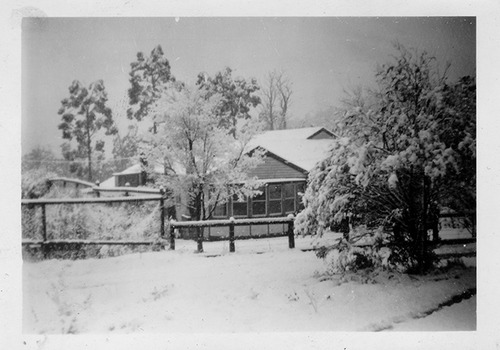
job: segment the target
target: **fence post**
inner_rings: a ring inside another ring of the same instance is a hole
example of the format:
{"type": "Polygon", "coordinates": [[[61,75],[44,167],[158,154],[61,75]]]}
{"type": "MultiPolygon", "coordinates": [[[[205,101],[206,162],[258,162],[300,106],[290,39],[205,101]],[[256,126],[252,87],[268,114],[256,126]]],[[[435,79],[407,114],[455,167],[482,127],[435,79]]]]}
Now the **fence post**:
{"type": "Polygon", "coordinates": [[[162,187],[160,187],[160,196],[161,194],[160,203],[160,236],[162,239],[165,235],[165,231],[164,229],[165,223],[165,218],[164,201],[165,189],[162,187]]]}
{"type": "Polygon", "coordinates": [[[42,232],[43,242],[45,243],[47,240],[47,236],[46,219],[46,211],[45,204],[41,204],[42,214],[42,232]]]}
{"type": "Polygon", "coordinates": [[[289,213],[288,218],[290,220],[288,224],[288,234],[289,248],[291,249],[295,248],[294,231],[294,215],[289,213]]]}
{"type": "Polygon", "coordinates": [[[169,250],[175,250],[175,228],[174,223],[175,225],[175,220],[173,219],[170,220],[169,231],[169,237],[170,245],[169,250]]]}
{"type": "MultiPolygon", "coordinates": [[[[100,192],[98,189],[96,192],[96,197],[99,198],[100,198],[100,192]]],[[[97,179],[95,183],[96,187],[99,187],[100,185],[99,179],[98,181],[97,179]]]]}
{"type": "Polygon", "coordinates": [[[203,253],[203,241],[204,227],[196,227],[195,225],[195,228],[197,236],[197,252],[199,253],[203,253]]]}
{"type": "Polygon", "coordinates": [[[45,204],[41,204],[42,216],[42,240],[43,238],[42,247],[42,253],[45,259],[47,256],[47,246],[46,244],[47,240],[47,236],[46,217],[46,211],[45,204]]]}
{"type": "Polygon", "coordinates": [[[235,221],[234,217],[230,217],[230,219],[229,219],[231,222],[229,228],[229,251],[231,252],[235,252],[235,245],[234,241],[235,237],[234,238],[235,230],[234,232],[235,228],[234,221],[235,221]]]}

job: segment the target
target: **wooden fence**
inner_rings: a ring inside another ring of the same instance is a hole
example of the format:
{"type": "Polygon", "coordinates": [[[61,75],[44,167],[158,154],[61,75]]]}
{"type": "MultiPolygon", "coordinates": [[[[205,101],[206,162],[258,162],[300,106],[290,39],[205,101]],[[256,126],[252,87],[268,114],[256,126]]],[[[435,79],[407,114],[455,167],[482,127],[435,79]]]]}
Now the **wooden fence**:
{"type": "MultiPolygon", "coordinates": [[[[178,222],[172,219],[169,223],[169,229],[170,249],[175,251],[175,229],[186,228],[194,228],[201,229],[207,227],[229,227],[229,234],[228,238],[229,242],[229,252],[235,252],[235,226],[267,225],[276,224],[288,224],[287,235],[290,250],[295,247],[294,226],[294,216],[291,214],[286,217],[260,218],[238,219],[231,218],[227,220],[192,221],[178,222]]],[[[197,237],[197,248],[198,252],[203,252],[203,236],[200,231],[197,237]]],[[[254,238],[266,238],[266,236],[256,237],[254,238]]]]}
{"type": "MultiPolygon", "coordinates": [[[[258,218],[219,220],[178,222],[174,220],[168,221],[168,237],[165,233],[165,202],[166,198],[164,189],[151,189],[127,187],[119,187],[108,189],[99,187],[99,183],[93,184],[89,182],[67,178],[51,178],[51,182],[61,181],[65,187],[66,183],[73,183],[76,187],[81,186],[91,189],[97,198],[53,199],[22,199],[21,206],[40,206],[42,211],[42,240],[22,239],[22,245],[39,245],[46,246],[50,244],[72,244],[95,245],[153,245],[156,241],[116,240],[79,240],[73,239],[69,240],[53,239],[49,240],[47,234],[46,209],[47,205],[97,204],[155,201],[159,201],[160,207],[160,230],[158,238],[163,240],[168,238],[170,245],[170,250],[175,250],[175,229],[190,228],[202,229],[208,227],[229,227],[229,252],[235,252],[235,226],[241,226],[287,224],[288,228],[286,232],[290,249],[295,248],[294,227],[294,217],[291,213],[288,217],[258,218]],[[100,198],[100,192],[124,193],[124,197],[114,197],[100,198]],[[141,196],[129,196],[129,193],[143,194],[141,196]]],[[[454,239],[429,243],[442,245],[475,243],[476,239],[474,238],[454,239]]],[[[475,226],[475,213],[441,213],[440,218],[452,218],[467,217],[472,219],[475,226]]],[[[202,252],[204,238],[201,232],[197,235],[198,252],[202,252]]],[[[251,238],[264,238],[268,236],[251,238]]]]}
{"type": "Polygon", "coordinates": [[[22,239],[22,245],[31,245],[40,244],[43,246],[50,244],[95,244],[145,245],[153,244],[153,241],[111,240],[56,240],[48,240],[47,229],[46,206],[51,205],[64,205],[87,204],[99,204],[118,203],[135,202],[158,201],[160,205],[160,237],[164,237],[165,219],[165,209],[164,211],[165,196],[163,190],[159,190],[160,195],[135,196],[131,197],[127,196],[123,197],[97,198],[54,199],[21,199],[21,206],[32,207],[37,206],[41,207],[42,215],[41,221],[42,229],[42,240],[22,239]]]}

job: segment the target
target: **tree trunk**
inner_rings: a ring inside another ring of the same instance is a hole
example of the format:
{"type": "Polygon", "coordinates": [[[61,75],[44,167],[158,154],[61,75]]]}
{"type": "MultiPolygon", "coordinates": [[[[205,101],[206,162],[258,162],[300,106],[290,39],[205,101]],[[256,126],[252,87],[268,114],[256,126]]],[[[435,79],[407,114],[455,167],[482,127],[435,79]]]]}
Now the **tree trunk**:
{"type": "MultiPolygon", "coordinates": [[[[202,220],[202,213],[201,208],[203,204],[201,195],[199,191],[199,185],[196,185],[196,188],[193,188],[194,191],[198,191],[195,196],[191,198],[191,202],[189,206],[189,211],[191,216],[191,220],[198,221],[202,220]]],[[[194,236],[197,242],[197,251],[202,254],[203,251],[203,240],[204,234],[203,236],[204,231],[203,227],[194,227],[192,233],[192,237],[194,236]]]]}
{"type": "Polygon", "coordinates": [[[89,169],[88,172],[88,181],[91,182],[92,182],[92,167],[91,160],[92,162],[91,153],[92,153],[91,146],[90,126],[89,119],[89,114],[88,109],[86,114],[87,134],[87,145],[88,161],[88,165],[89,169]]]}
{"type": "Polygon", "coordinates": [[[427,176],[423,175],[422,184],[421,212],[421,216],[418,231],[418,270],[421,275],[429,268],[431,262],[428,250],[428,246],[427,242],[428,238],[427,230],[428,226],[429,195],[429,191],[430,185],[429,180],[427,176]]]}

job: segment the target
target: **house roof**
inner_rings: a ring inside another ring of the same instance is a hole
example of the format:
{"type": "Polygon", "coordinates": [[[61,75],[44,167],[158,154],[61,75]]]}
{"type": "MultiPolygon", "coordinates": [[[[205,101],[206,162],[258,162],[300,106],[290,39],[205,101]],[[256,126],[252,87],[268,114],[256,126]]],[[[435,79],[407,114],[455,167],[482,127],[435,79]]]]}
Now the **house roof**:
{"type": "Polygon", "coordinates": [[[331,147],[334,135],[326,129],[319,127],[309,127],[311,128],[292,129],[268,131],[258,135],[250,142],[250,150],[260,147],[295,165],[308,172],[320,161],[326,158],[331,147]],[[331,135],[332,139],[310,139],[317,134],[322,130],[331,135]]]}
{"type": "Polygon", "coordinates": [[[306,128],[289,129],[279,130],[274,130],[266,131],[262,133],[255,136],[254,139],[258,141],[263,140],[267,140],[271,138],[280,140],[287,139],[300,139],[302,140],[307,139],[317,134],[322,130],[333,136],[333,133],[326,129],[322,127],[308,127],[306,128]]]}
{"type": "Polygon", "coordinates": [[[100,186],[106,188],[115,187],[115,177],[113,176],[109,178],[100,183],[100,186]]]}
{"type": "MultiPolygon", "coordinates": [[[[141,164],[137,163],[122,171],[117,173],[113,173],[113,176],[120,175],[136,174],[141,173],[142,169],[141,164]]],[[[160,174],[164,173],[163,167],[160,164],[156,164],[154,168],[155,172],[160,174]]]]}

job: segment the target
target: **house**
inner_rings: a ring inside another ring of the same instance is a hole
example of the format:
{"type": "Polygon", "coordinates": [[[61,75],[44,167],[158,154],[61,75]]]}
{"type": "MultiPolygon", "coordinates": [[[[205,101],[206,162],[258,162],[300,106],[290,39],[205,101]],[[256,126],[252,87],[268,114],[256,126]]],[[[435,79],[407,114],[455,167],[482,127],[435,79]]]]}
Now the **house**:
{"type": "MultiPolygon", "coordinates": [[[[327,129],[320,127],[268,131],[263,132],[252,139],[249,145],[248,152],[260,148],[265,154],[264,162],[255,168],[249,175],[260,180],[264,185],[260,190],[261,194],[240,200],[236,197],[229,198],[227,202],[219,204],[214,210],[213,219],[273,217],[281,217],[299,212],[303,208],[301,196],[305,190],[308,174],[318,162],[327,157],[335,135],[327,129]]],[[[141,165],[137,164],[119,173],[114,174],[114,186],[140,186],[145,184],[144,176],[141,171],[141,165]]],[[[236,227],[235,235],[251,236],[269,234],[279,234],[285,229],[282,224],[249,227],[241,226],[236,227]]],[[[228,228],[212,228],[207,232],[207,236],[226,236],[228,228]]],[[[154,170],[161,172],[160,168],[154,170]]]]}
{"type": "MultiPolygon", "coordinates": [[[[308,174],[318,162],[326,158],[336,135],[322,127],[307,128],[267,131],[254,137],[250,144],[250,152],[257,148],[263,149],[265,155],[264,162],[255,168],[249,175],[257,178],[266,184],[260,190],[262,194],[239,201],[237,197],[231,198],[225,203],[218,205],[214,212],[213,219],[237,218],[281,217],[296,213],[303,209],[301,197],[305,190],[308,174]]],[[[282,233],[287,228],[280,224],[247,227],[238,225],[235,229],[235,235],[251,236],[282,233]]],[[[226,235],[227,227],[225,228],[211,228],[207,234],[210,236],[226,235]]]]}

